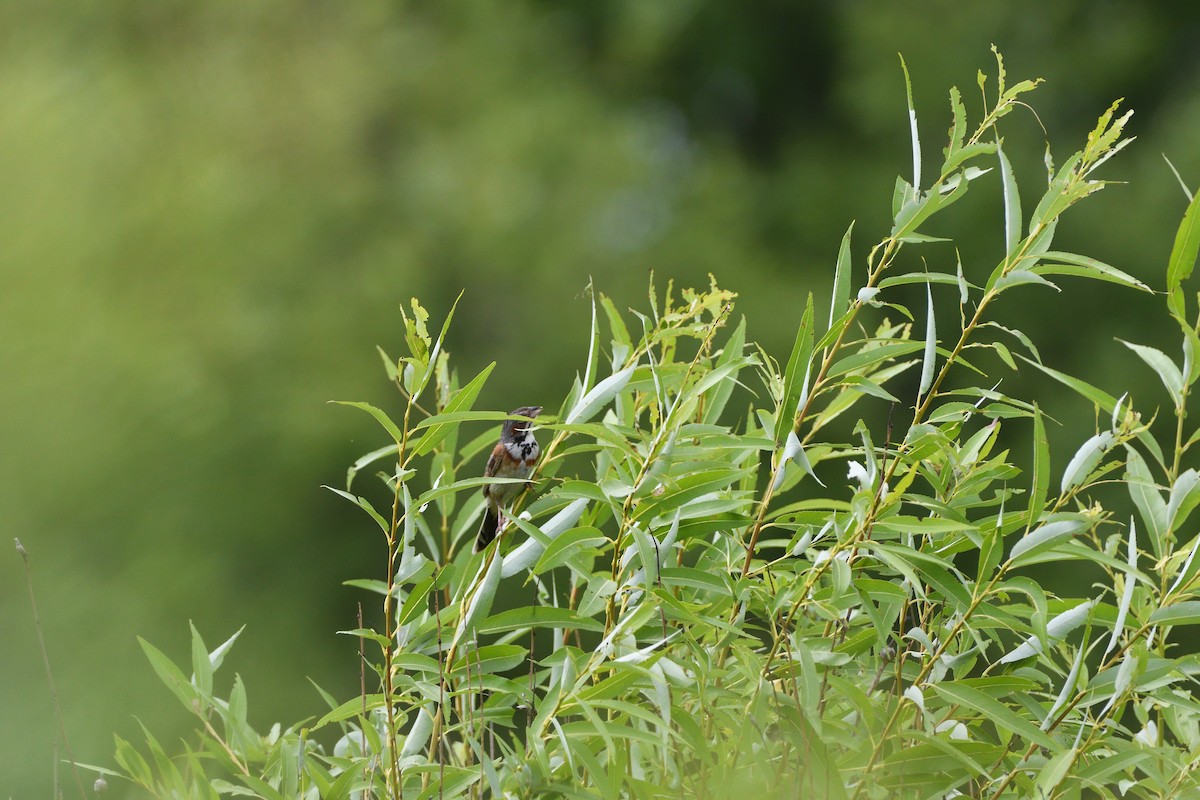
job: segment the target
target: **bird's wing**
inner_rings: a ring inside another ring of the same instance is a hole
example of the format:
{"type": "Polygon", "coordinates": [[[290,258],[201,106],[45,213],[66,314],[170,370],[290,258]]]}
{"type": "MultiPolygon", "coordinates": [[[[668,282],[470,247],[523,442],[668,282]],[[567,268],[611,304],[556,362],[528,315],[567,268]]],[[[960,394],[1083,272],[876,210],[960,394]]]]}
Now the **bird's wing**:
{"type": "MultiPolygon", "coordinates": [[[[498,443],[492,452],[485,467],[483,477],[495,477],[503,461],[505,453],[505,448],[503,443],[498,443]]],[[[490,490],[494,488],[492,484],[487,484],[483,486],[483,491],[485,495],[489,494],[490,490]]]]}

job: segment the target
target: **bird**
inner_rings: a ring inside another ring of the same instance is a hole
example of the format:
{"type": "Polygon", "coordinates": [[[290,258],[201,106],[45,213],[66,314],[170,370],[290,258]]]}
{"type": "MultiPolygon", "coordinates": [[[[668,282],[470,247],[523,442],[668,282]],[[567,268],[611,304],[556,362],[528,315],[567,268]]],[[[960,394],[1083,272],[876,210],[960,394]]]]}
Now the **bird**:
{"type": "MultiPolygon", "coordinates": [[[[533,419],[541,413],[542,406],[523,406],[511,412],[511,417],[523,417],[529,419],[508,419],[503,424],[499,440],[489,458],[484,471],[484,477],[528,479],[540,455],[540,448],[532,433],[533,419]]],[[[485,484],[483,491],[485,498],[485,513],[474,547],[474,552],[480,552],[498,535],[502,526],[502,510],[515,497],[522,486],[516,483],[485,484]]]]}

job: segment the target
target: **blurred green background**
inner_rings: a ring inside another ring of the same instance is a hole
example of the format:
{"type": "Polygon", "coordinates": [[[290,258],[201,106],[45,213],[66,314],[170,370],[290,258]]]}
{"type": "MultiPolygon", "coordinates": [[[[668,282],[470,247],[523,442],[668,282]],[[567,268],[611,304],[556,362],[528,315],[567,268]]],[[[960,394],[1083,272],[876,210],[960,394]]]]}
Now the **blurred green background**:
{"type": "MultiPolygon", "coordinates": [[[[740,5],[710,0],[374,2],[54,0],[0,5],[0,503],[4,532],[30,551],[48,647],[76,757],[111,765],[112,733],[139,739],[136,717],[171,741],[186,719],[143,659],[136,634],[186,662],[189,618],[214,645],[245,623],[247,630],[225,667],[245,676],[256,725],[322,713],[308,676],[339,697],[357,692],[356,643],[333,632],[353,626],[357,594],[340,581],[382,575],[383,546],[368,521],[318,485],[341,483],[349,460],[382,443],[369,419],[325,401],[357,398],[395,409],[374,345],[400,352],[399,303],[417,294],[438,320],[465,287],[449,346],[463,375],[500,362],[479,404],[500,411],[528,402],[557,407],[586,351],[588,277],[621,304],[643,307],[649,269],[679,285],[707,285],[707,272],[738,293],[753,339],[786,354],[806,290],[825,299],[840,236],[855,218],[855,258],[886,232],[893,179],[911,168],[899,50],[910,68],[927,161],[937,158],[949,120],[946,90],[957,83],[978,119],[977,68],[995,76],[991,42],[1004,53],[1011,78],[1046,77],[1031,100],[1060,160],[1078,147],[1110,100],[1125,96],[1139,141],[1105,168],[1103,177],[1130,182],[1087,202],[1060,226],[1056,246],[1100,258],[1158,287],[1185,199],[1160,154],[1166,153],[1193,187],[1200,179],[1200,6],[1170,2],[767,2],[740,5]]],[[[1031,292],[1016,313],[1049,362],[1116,392],[1135,384],[1154,406],[1150,376],[1111,335],[1179,350],[1154,298],[1068,280],[1069,293],[1031,292]]],[[[0,565],[0,796],[45,798],[51,790],[55,725],[18,558],[10,548],[0,565]]],[[[1001,192],[994,174],[979,181],[942,231],[958,238],[968,276],[986,275],[997,259],[1001,192]]],[[[1029,209],[1043,179],[1043,134],[1032,114],[1005,120],[1029,209]]],[[[1092,422],[1066,401],[1054,445],[1069,455],[1092,422]]],[[[925,250],[933,268],[952,269],[953,249],[925,250]]]]}

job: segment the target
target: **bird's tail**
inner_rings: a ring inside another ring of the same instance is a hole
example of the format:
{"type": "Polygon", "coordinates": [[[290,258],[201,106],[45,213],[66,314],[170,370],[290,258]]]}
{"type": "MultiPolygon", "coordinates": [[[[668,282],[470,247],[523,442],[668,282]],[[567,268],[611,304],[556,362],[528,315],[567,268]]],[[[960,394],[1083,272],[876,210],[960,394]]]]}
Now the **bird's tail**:
{"type": "Polygon", "coordinates": [[[485,513],[475,541],[473,552],[477,553],[482,551],[497,536],[500,521],[497,508],[490,503],[485,503],[485,513]]]}

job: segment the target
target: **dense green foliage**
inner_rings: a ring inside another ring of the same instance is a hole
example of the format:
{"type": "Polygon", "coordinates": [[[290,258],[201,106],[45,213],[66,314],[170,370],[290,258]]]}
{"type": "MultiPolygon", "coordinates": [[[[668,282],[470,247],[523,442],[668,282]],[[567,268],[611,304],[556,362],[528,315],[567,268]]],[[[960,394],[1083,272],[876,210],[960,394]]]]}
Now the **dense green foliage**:
{"type": "Polygon", "coordinates": [[[998,123],[1023,107],[1036,82],[1009,84],[1000,61],[993,81],[980,76],[984,113],[970,123],[957,88],[950,92],[952,122],[940,165],[923,164],[916,113],[912,113],[913,177],[895,182],[891,233],[867,250],[844,237],[827,310],[808,297],[787,359],[751,345],[724,289],[650,291],[648,307],[629,316],[600,292],[593,293],[590,345],[583,368],[555,414],[538,421],[545,450],[531,488],[505,534],[479,555],[470,548],[483,501],[472,465],[492,442],[501,413],[473,410],[494,364],[463,382],[444,347],[453,308],[435,337],[417,301],[405,315],[406,356],[382,360],[403,401],[399,413],[356,402],[388,434],[385,443],[355,461],[338,493],[367,513],[386,543],[387,579],[351,582],[381,599],[383,628],[345,631],[363,644],[363,692],[346,700],[324,694],[329,713],[262,734],[248,724],[245,683],[218,692],[214,676],[234,638],[211,651],[194,629],[191,678],[150,643],[142,643],[157,673],[199,723],[175,759],[150,735],[137,747],[118,739],[119,774],[158,795],[296,797],[726,797],[742,791],[782,797],[1183,797],[1200,792],[1192,769],[1200,755],[1200,708],[1194,688],[1200,655],[1178,632],[1200,621],[1200,538],[1188,519],[1200,500],[1200,473],[1183,465],[1200,434],[1185,423],[1191,388],[1200,377],[1199,313],[1183,289],[1200,249],[1200,200],[1190,201],[1166,270],[1166,313],[1183,335],[1183,366],[1153,347],[1127,343],[1163,385],[1116,397],[1044,360],[1036,344],[1004,315],[1007,300],[1083,277],[1147,291],[1137,279],[1097,259],[1053,247],[1059,218],[1105,185],[1094,173],[1127,142],[1116,106],[1105,112],[1079,149],[1061,161],[1047,153],[1044,187],[1019,189],[998,123]],[[958,207],[974,180],[994,170],[1002,180],[1001,249],[989,263],[962,260],[951,242],[926,233],[928,220],[958,207]],[[1096,426],[1065,463],[1052,463],[1047,417],[1034,397],[1009,393],[1001,379],[1019,369],[1070,389],[1096,426]],[[372,503],[362,474],[379,468],[390,502],[372,503]],[[916,284],[924,304],[910,309],[895,300],[898,289],[916,284]],[[917,249],[928,268],[903,273],[900,255],[917,249]],[[1064,571],[1083,572],[1092,583],[1082,594],[1064,571]]]}
{"type": "MultiPolygon", "coordinates": [[[[1138,111],[1126,130],[1139,140],[1105,168],[1105,178],[1127,182],[1083,205],[1056,233],[1055,248],[1096,255],[1157,287],[1182,199],[1162,152],[1190,179],[1200,174],[1200,84],[1195,67],[1200,5],[1159,0],[1099,6],[1087,0],[970,4],[768,2],[735,6],[721,0],[406,0],[207,2],[180,0],[46,0],[2,5],[0,165],[0,504],[7,530],[27,547],[66,728],[78,759],[103,764],[114,730],[133,740],[144,723],[167,743],[187,731],[186,719],[163,700],[135,636],[140,634],[174,656],[188,651],[188,618],[207,635],[247,627],[223,669],[248,676],[255,726],[321,713],[307,676],[341,698],[357,690],[356,642],[331,632],[355,626],[357,591],[341,581],[387,572],[354,507],[319,489],[376,440],[371,419],[324,402],[349,396],[391,409],[392,393],[372,347],[397,340],[396,303],[414,295],[441,314],[464,288],[447,344],[464,376],[497,362],[477,405],[506,411],[528,401],[555,407],[569,388],[588,334],[588,277],[622,308],[644,308],[648,269],[697,287],[713,272],[749,320],[747,338],[786,357],[809,289],[824,308],[839,239],[853,218],[857,246],[881,239],[892,227],[887,196],[910,145],[898,51],[906,54],[929,161],[935,158],[948,85],[969,86],[995,41],[1015,74],[1045,76],[1033,115],[1011,115],[1006,150],[1023,187],[1041,181],[1042,134],[1067,145],[1117,96],[1138,111]],[[490,307],[512,308],[532,296],[538,305],[521,329],[487,330],[490,307]]],[[[1053,291],[1027,291],[1001,308],[1051,362],[1119,394],[1145,370],[1112,335],[1175,352],[1175,326],[1152,295],[1074,281],[1068,305],[1053,291]]],[[[0,557],[0,707],[0,798],[53,795],[56,725],[17,556],[0,557]]],[[[970,200],[931,220],[930,234],[953,237],[967,265],[991,259],[1001,243],[999,171],[975,181],[970,200]]],[[[1093,424],[1061,387],[1036,386],[1025,368],[1002,388],[1037,400],[1049,417],[1054,462],[1065,464],[1093,424]]],[[[925,304],[920,283],[888,293],[915,309],[925,304]]],[[[921,270],[918,248],[907,249],[899,270],[921,270]]],[[[363,482],[361,491],[378,503],[387,488],[363,482]]],[[[972,116],[981,112],[974,91],[963,92],[972,116]]],[[[380,626],[379,609],[366,607],[365,623],[380,626]]]]}

